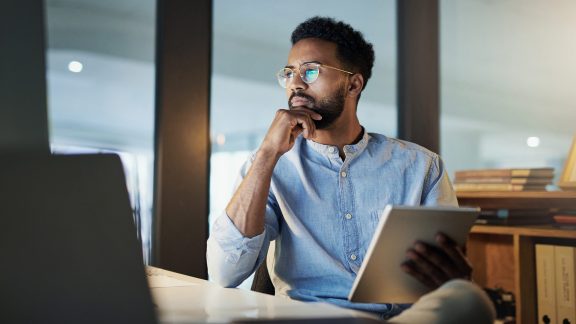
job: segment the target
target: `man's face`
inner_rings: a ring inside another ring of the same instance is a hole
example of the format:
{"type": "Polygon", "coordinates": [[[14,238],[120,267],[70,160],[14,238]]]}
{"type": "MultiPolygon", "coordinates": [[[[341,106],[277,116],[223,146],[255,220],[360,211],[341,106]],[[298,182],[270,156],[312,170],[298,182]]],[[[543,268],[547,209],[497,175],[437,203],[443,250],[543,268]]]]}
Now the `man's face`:
{"type": "Polygon", "coordinates": [[[320,67],[320,73],[317,80],[309,84],[305,83],[300,77],[299,73],[299,69],[302,64],[310,62],[314,62],[336,67],[342,68],[342,65],[336,57],[336,44],[319,39],[309,38],[297,42],[292,48],[289,55],[287,67],[293,68],[297,73],[289,82],[286,88],[289,108],[294,109],[307,108],[320,114],[323,118],[318,121],[314,121],[317,129],[325,129],[332,125],[340,116],[344,108],[344,103],[346,94],[347,74],[332,69],[320,67]]]}

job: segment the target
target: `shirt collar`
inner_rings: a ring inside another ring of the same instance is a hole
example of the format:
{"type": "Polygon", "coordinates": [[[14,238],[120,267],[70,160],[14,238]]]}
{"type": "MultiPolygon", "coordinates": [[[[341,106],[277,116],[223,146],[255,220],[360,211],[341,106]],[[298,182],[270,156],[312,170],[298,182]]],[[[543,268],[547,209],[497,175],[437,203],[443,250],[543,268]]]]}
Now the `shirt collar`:
{"type": "MultiPolygon", "coordinates": [[[[362,127],[363,135],[360,141],[354,144],[346,145],[344,147],[344,151],[346,155],[353,154],[358,154],[362,152],[366,148],[371,137],[366,131],[364,127],[362,127]]],[[[338,157],[338,147],[334,145],[327,145],[318,143],[308,139],[306,139],[307,144],[313,149],[319,153],[331,157],[338,157]]]]}

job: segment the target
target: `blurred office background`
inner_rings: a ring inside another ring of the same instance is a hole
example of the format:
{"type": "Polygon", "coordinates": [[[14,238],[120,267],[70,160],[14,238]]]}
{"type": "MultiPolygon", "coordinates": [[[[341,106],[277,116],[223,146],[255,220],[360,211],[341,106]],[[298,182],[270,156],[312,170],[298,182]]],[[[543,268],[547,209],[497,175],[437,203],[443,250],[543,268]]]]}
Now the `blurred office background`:
{"type": "MultiPolygon", "coordinates": [[[[553,166],[560,173],[576,128],[576,92],[572,89],[576,83],[576,2],[569,0],[544,1],[540,0],[441,0],[440,4],[441,98],[441,154],[451,175],[456,170],[469,168],[553,166]]],[[[126,167],[135,213],[139,220],[145,256],[150,254],[154,155],[155,0],[46,0],[47,41],[47,72],[51,150],[58,152],[112,151],[121,153],[126,167]]],[[[277,85],[274,73],[285,64],[290,45],[290,33],[298,23],[314,15],[329,16],[344,20],[364,33],[365,37],[374,44],[376,59],[373,76],[360,102],[358,112],[362,123],[368,131],[396,137],[396,2],[392,0],[326,0],[285,2],[270,0],[214,0],[211,117],[210,219],[220,214],[231,194],[238,170],[250,152],[257,148],[276,110],[287,106],[283,89],[277,85]]]]}

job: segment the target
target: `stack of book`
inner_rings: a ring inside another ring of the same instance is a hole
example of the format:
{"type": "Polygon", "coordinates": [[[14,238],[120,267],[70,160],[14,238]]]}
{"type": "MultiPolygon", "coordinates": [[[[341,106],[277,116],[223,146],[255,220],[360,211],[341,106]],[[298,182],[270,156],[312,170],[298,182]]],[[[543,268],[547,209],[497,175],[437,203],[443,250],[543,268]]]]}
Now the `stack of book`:
{"type": "Polygon", "coordinates": [[[540,209],[512,209],[503,208],[499,209],[482,209],[476,221],[476,224],[491,225],[536,225],[552,223],[553,220],[549,209],[544,208],[540,209]]]}
{"type": "Polygon", "coordinates": [[[576,229],[576,210],[572,209],[562,209],[558,210],[555,210],[552,214],[553,220],[555,221],[555,225],[559,227],[564,227],[574,229],[576,229]]]}
{"type": "Polygon", "coordinates": [[[485,169],[457,171],[455,174],[454,186],[456,191],[545,191],[547,185],[552,184],[554,173],[554,168],[525,168],[521,169],[485,169]]]}

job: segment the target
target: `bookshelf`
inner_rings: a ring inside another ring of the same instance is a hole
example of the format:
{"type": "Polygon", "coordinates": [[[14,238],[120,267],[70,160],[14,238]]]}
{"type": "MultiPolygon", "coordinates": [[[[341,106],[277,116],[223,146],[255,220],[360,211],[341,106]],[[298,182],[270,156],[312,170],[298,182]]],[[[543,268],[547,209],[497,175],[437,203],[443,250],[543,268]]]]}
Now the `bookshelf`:
{"type": "Polygon", "coordinates": [[[551,208],[576,209],[576,191],[546,191],[542,192],[536,191],[528,191],[506,192],[457,192],[458,200],[461,206],[479,206],[483,208],[551,208]]]}
{"type": "MultiPolygon", "coordinates": [[[[481,286],[491,288],[501,287],[506,290],[514,292],[516,303],[516,323],[537,323],[536,267],[534,250],[537,243],[552,244],[559,244],[576,246],[576,230],[558,228],[550,225],[511,226],[477,225],[472,228],[467,245],[467,254],[474,267],[473,279],[481,286]]],[[[457,194],[460,206],[478,206],[482,208],[551,208],[576,209],[576,192],[461,192],[457,194]]]]}

